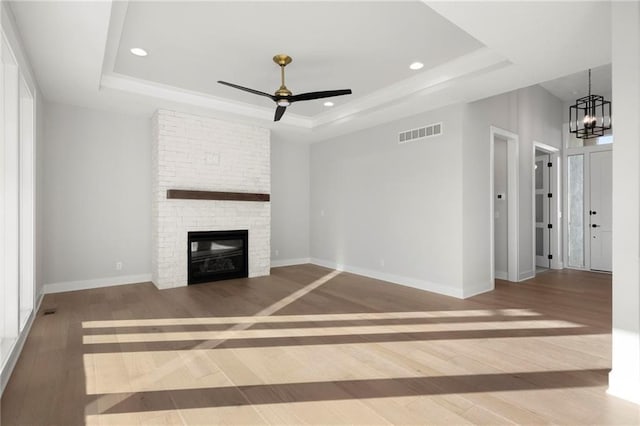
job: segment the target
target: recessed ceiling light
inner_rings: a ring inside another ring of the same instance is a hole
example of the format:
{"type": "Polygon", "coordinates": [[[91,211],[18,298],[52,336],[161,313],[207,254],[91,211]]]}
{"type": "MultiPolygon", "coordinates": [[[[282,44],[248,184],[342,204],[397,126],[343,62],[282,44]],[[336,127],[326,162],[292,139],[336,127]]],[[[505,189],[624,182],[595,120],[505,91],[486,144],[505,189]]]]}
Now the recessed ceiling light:
{"type": "Polygon", "coordinates": [[[412,70],[418,70],[424,67],[424,64],[420,62],[414,62],[408,67],[412,70]]]}
{"type": "Polygon", "coordinates": [[[143,57],[148,55],[147,51],[141,48],[131,48],[130,51],[133,55],[143,57]]]}
{"type": "Polygon", "coordinates": [[[334,106],[334,103],[330,101],[326,101],[328,102],[324,102],[324,106],[326,107],[330,107],[334,106]]]}

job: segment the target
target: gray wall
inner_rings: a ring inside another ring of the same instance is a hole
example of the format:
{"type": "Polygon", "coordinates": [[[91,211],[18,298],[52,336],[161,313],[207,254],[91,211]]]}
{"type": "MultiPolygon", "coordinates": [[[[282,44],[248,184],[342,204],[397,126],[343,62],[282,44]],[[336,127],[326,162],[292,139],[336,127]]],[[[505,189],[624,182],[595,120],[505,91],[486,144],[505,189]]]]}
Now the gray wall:
{"type": "MultiPolygon", "coordinates": [[[[272,260],[274,265],[311,259],[317,263],[460,297],[491,289],[488,225],[490,218],[489,207],[489,125],[495,125],[520,135],[520,248],[519,265],[521,277],[533,270],[532,211],[532,189],[533,140],[560,147],[561,141],[562,103],[540,87],[531,87],[474,103],[443,108],[308,146],[272,137],[272,260]],[[397,132],[443,121],[444,134],[439,137],[398,145],[397,132]]],[[[146,118],[53,104],[46,106],[45,143],[39,159],[40,207],[38,249],[42,255],[41,282],[50,283],[88,280],[150,273],[150,121],[146,118]],[[116,261],[123,262],[123,271],[115,271],[116,261]]]]}
{"type": "Polygon", "coordinates": [[[489,209],[489,197],[493,190],[490,186],[490,126],[493,125],[517,134],[517,92],[511,92],[504,95],[490,98],[466,105],[464,115],[464,129],[462,158],[463,164],[463,220],[464,238],[463,243],[464,273],[464,286],[475,289],[473,293],[494,288],[491,279],[490,220],[494,220],[489,209]]]}
{"type": "Polygon", "coordinates": [[[488,232],[490,220],[495,220],[490,216],[489,205],[489,127],[493,125],[519,135],[519,247],[518,266],[520,279],[529,277],[534,273],[533,248],[533,150],[534,141],[561,148],[562,142],[562,102],[544,89],[538,86],[533,86],[469,104],[465,107],[463,146],[464,178],[464,289],[483,288],[490,282],[490,236],[488,232]]]}
{"type": "Polygon", "coordinates": [[[40,190],[43,219],[38,241],[43,253],[42,278],[46,284],[145,274],[150,273],[150,151],[151,130],[149,118],[132,116],[57,104],[48,104],[45,113],[45,130],[46,140],[43,151],[43,180],[40,190]],[[119,261],[123,263],[122,271],[117,271],[114,264],[119,261]]]}
{"type": "MultiPolygon", "coordinates": [[[[532,212],[533,146],[534,141],[561,148],[562,102],[538,86],[533,86],[466,105],[445,108],[311,145],[311,256],[314,262],[446,294],[464,297],[492,289],[489,224],[494,218],[488,206],[495,188],[490,188],[489,130],[492,125],[519,134],[519,278],[533,275],[533,216],[532,212]],[[401,145],[396,142],[397,132],[440,121],[444,123],[445,133],[442,137],[401,145]]],[[[500,258],[506,263],[506,255],[500,258]]]]}
{"type": "MultiPolygon", "coordinates": [[[[39,138],[38,177],[39,181],[38,202],[39,218],[38,222],[39,284],[62,283],[146,274],[150,273],[150,210],[151,188],[150,182],[151,142],[150,118],[127,115],[57,104],[47,104],[42,134],[46,134],[46,144],[39,138]],[[114,264],[119,261],[123,263],[123,270],[117,271],[114,264]]],[[[307,260],[309,256],[309,145],[279,140],[276,135],[271,142],[272,180],[272,258],[274,265],[307,260]]]]}
{"type": "Polygon", "coordinates": [[[461,156],[462,106],[455,106],[426,113],[311,145],[311,257],[319,263],[447,294],[462,296],[462,167],[461,156]],[[398,132],[438,122],[443,122],[444,135],[399,145],[397,140],[398,132]]]}
{"type": "Polygon", "coordinates": [[[272,133],[271,142],[271,250],[272,266],[309,261],[309,204],[310,200],[309,189],[309,158],[310,148],[308,144],[280,140],[277,135],[272,133]]]}

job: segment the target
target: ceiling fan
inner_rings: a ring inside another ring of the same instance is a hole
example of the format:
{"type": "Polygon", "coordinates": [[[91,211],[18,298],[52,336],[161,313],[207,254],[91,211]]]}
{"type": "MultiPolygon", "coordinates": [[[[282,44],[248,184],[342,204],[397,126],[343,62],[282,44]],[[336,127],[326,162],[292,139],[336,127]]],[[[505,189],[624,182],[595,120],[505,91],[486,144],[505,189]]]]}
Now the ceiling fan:
{"type": "Polygon", "coordinates": [[[287,106],[294,102],[311,100],[351,94],[353,92],[349,89],[311,92],[294,95],[285,85],[285,66],[292,62],[292,58],[288,55],[280,54],[273,57],[273,61],[281,67],[281,86],[273,95],[263,92],[223,81],[218,81],[218,83],[251,93],[258,95],[267,97],[273,100],[277,105],[275,113],[274,121],[279,121],[284,114],[287,106]]]}

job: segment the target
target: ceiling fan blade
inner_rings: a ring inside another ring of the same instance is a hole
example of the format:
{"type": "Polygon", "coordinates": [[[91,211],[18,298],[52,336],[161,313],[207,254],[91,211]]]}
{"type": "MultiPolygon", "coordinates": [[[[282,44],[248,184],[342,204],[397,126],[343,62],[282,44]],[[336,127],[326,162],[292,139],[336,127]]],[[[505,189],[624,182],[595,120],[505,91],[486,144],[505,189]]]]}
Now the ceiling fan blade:
{"type": "Polygon", "coordinates": [[[289,97],[290,102],[302,101],[311,100],[336,96],[347,95],[352,93],[351,89],[344,89],[342,90],[333,90],[325,91],[311,92],[294,95],[289,97]]]}
{"type": "Polygon", "coordinates": [[[285,112],[286,108],[285,106],[278,106],[275,112],[274,122],[277,121],[279,121],[281,119],[285,112]]]}
{"type": "Polygon", "coordinates": [[[270,94],[256,90],[248,88],[234,84],[222,81],[218,81],[219,84],[221,84],[241,90],[258,95],[267,97],[275,101],[276,100],[274,96],[270,94]]]}

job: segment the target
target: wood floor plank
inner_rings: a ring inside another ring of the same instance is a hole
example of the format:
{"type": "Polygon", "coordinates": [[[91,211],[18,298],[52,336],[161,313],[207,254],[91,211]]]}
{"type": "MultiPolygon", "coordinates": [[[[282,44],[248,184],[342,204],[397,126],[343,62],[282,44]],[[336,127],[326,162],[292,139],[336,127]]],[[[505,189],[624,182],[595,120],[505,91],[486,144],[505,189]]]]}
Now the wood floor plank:
{"type": "Polygon", "coordinates": [[[348,273],[336,273],[312,264],[273,269],[270,277],[233,280],[161,291],[146,283],[47,295],[42,306],[57,308],[56,314],[45,316],[39,312],[0,404],[2,425],[267,424],[640,424],[640,407],[606,395],[607,374],[611,364],[611,276],[570,270],[546,272],[524,283],[496,282],[496,290],[463,301],[348,273]]]}

